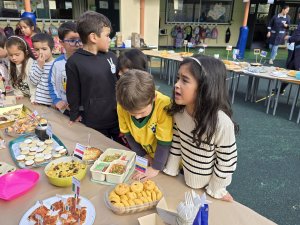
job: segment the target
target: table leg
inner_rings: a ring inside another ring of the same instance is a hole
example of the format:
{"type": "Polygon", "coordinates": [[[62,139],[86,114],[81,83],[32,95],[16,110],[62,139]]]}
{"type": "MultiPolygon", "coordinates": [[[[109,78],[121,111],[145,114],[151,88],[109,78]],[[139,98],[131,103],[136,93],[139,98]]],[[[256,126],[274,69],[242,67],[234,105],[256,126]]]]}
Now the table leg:
{"type": "Polygon", "coordinates": [[[280,91],[279,89],[281,85],[281,81],[278,81],[278,83],[277,87],[279,87],[277,91],[276,97],[275,100],[275,104],[273,110],[273,116],[275,116],[276,112],[276,111],[278,104],[279,99],[280,91]]]}
{"type": "Polygon", "coordinates": [[[288,96],[287,103],[288,105],[289,103],[289,101],[292,89],[293,85],[291,82],[288,96]]]}
{"type": "Polygon", "coordinates": [[[253,77],[252,76],[248,76],[248,80],[246,92],[245,99],[245,101],[247,101],[249,97],[249,94],[251,87],[253,77]]]}
{"type": "Polygon", "coordinates": [[[255,89],[255,85],[254,85],[256,81],[256,77],[253,77],[251,86],[250,95],[250,102],[253,102],[255,89]]]}
{"type": "Polygon", "coordinates": [[[267,107],[266,112],[268,114],[270,106],[272,95],[272,88],[275,82],[273,81],[275,80],[271,80],[271,84],[270,85],[271,87],[269,91],[269,95],[267,107]]]}
{"type": "Polygon", "coordinates": [[[300,118],[300,108],[299,110],[298,117],[296,122],[298,123],[296,124],[299,124],[300,118]]]}
{"type": "Polygon", "coordinates": [[[267,91],[266,94],[265,105],[266,107],[268,100],[267,102],[269,96],[270,99],[271,96],[270,95],[268,96],[270,90],[270,86],[271,80],[269,80],[268,85],[267,91]]]}
{"type": "Polygon", "coordinates": [[[293,102],[290,113],[289,120],[293,119],[292,118],[294,109],[297,102],[298,97],[299,93],[300,85],[298,85],[297,88],[294,100],[293,101],[293,102]]]}
{"type": "MultiPolygon", "coordinates": [[[[273,94],[276,95],[278,92],[278,80],[276,80],[274,88],[275,92],[277,89],[277,93],[273,94]]],[[[276,98],[275,97],[272,101],[271,107],[273,108],[275,103],[276,98]]]]}

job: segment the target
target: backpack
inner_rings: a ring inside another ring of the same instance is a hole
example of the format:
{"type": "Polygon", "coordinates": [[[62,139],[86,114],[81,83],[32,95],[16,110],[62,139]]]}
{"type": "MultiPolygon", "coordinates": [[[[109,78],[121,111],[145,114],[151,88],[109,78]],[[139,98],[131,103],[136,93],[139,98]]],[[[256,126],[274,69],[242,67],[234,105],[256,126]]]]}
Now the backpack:
{"type": "Polygon", "coordinates": [[[199,27],[200,31],[199,36],[200,34],[200,39],[204,39],[203,40],[206,38],[206,30],[201,26],[199,27]]]}
{"type": "Polygon", "coordinates": [[[214,27],[211,31],[211,38],[213,39],[217,39],[218,37],[218,31],[217,27],[214,27]]]}
{"type": "Polygon", "coordinates": [[[12,27],[11,26],[7,26],[4,28],[4,32],[7,38],[9,38],[9,37],[14,35],[14,31],[12,27]]]}
{"type": "Polygon", "coordinates": [[[191,26],[187,26],[184,28],[185,40],[189,40],[187,41],[189,42],[192,36],[192,30],[193,30],[191,26]]]}
{"type": "Polygon", "coordinates": [[[211,38],[211,29],[207,26],[205,29],[206,34],[206,38],[211,38]]]}
{"type": "Polygon", "coordinates": [[[58,31],[57,27],[56,27],[52,24],[50,24],[49,29],[49,34],[52,36],[57,36],[58,35],[58,31]]]}
{"type": "Polygon", "coordinates": [[[172,28],[171,32],[171,36],[174,38],[176,38],[178,31],[178,26],[176,25],[172,28]]]}
{"type": "Polygon", "coordinates": [[[225,43],[229,43],[231,35],[231,32],[229,26],[226,31],[225,38],[225,43]]]}

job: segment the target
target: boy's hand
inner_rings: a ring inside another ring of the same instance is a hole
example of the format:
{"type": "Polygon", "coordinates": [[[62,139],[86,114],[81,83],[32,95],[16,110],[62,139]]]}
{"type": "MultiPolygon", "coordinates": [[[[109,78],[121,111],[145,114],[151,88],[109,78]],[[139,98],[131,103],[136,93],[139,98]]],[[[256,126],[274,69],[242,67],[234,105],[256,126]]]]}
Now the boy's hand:
{"type": "Polygon", "coordinates": [[[40,54],[38,58],[37,59],[38,65],[42,70],[45,63],[45,59],[43,55],[44,54],[40,54]]]}
{"type": "Polygon", "coordinates": [[[132,179],[137,180],[141,180],[141,181],[149,179],[154,177],[158,175],[160,171],[152,168],[153,167],[148,167],[146,173],[142,173],[136,172],[132,177],[132,179]]]}
{"type": "Polygon", "coordinates": [[[72,125],[76,122],[80,122],[82,119],[82,117],[80,116],[74,121],[69,121],[69,125],[71,126],[72,125]]]}
{"type": "Polygon", "coordinates": [[[67,102],[63,101],[60,101],[55,105],[57,109],[62,110],[67,108],[68,106],[67,102]]]}
{"type": "Polygon", "coordinates": [[[228,192],[226,195],[221,198],[221,200],[229,202],[233,202],[234,200],[230,193],[228,192]]]}
{"type": "Polygon", "coordinates": [[[267,38],[269,38],[271,36],[271,32],[268,32],[267,34],[267,38]]]}

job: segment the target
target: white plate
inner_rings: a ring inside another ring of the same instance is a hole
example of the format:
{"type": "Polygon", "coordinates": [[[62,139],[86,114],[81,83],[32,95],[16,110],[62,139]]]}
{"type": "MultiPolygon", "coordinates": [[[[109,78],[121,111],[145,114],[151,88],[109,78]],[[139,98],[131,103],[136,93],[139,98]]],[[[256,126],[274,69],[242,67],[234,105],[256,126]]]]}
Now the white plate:
{"type": "MultiPolygon", "coordinates": [[[[80,197],[80,206],[85,207],[87,211],[85,223],[82,224],[85,225],[92,225],[94,222],[96,215],[95,209],[92,203],[87,199],[81,196],[80,197]]],[[[28,218],[33,211],[39,207],[40,207],[40,205],[37,201],[37,203],[28,210],[27,210],[21,219],[19,225],[33,225],[36,224],[32,221],[28,220],[28,218]]],[[[59,197],[58,197],[54,196],[56,197],[51,197],[47,199],[43,200],[43,204],[48,208],[50,208],[51,204],[52,204],[60,200],[59,197]]],[[[70,197],[74,197],[74,195],[62,195],[62,197],[66,198],[70,197]]],[[[59,223],[57,223],[57,225],[61,224],[59,223]]]]}

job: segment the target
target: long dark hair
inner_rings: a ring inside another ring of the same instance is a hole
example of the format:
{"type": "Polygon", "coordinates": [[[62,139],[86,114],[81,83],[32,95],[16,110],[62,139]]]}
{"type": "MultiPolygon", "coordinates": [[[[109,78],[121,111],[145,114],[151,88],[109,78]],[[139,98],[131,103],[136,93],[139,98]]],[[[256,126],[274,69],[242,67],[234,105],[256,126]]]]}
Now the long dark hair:
{"type": "Polygon", "coordinates": [[[18,78],[16,64],[11,61],[10,62],[10,77],[13,87],[16,87],[19,82],[24,80],[27,75],[26,75],[25,71],[28,59],[30,58],[35,59],[35,58],[30,48],[25,40],[20,37],[16,36],[12,36],[7,39],[6,48],[10,48],[11,46],[15,45],[19,48],[18,49],[24,52],[25,59],[24,60],[22,63],[21,72],[19,77],[18,78]]]}
{"type": "Polygon", "coordinates": [[[125,51],[119,56],[117,65],[118,71],[119,71],[126,68],[129,69],[136,69],[146,71],[148,70],[148,62],[147,57],[141,50],[137,49],[133,49],[125,51]]]}
{"type": "MultiPolygon", "coordinates": [[[[198,147],[202,142],[205,143],[210,144],[217,127],[218,119],[218,111],[221,110],[230,118],[232,118],[232,111],[228,95],[228,91],[226,83],[226,69],[223,63],[219,60],[212,57],[200,55],[197,55],[192,58],[185,58],[179,68],[183,65],[188,65],[191,73],[197,81],[197,89],[195,106],[194,111],[194,116],[195,128],[192,132],[193,137],[193,141],[198,147]]],[[[175,93],[175,89],[174,87],[173,96],[173,102],[171,108],[167,111],[172,115],[173,115],[184,110],[185,106],[176,104],[174,95],[175,93]]],[[[238,131],[238,125],[234,123],[236,134],[238,131]]]]}

